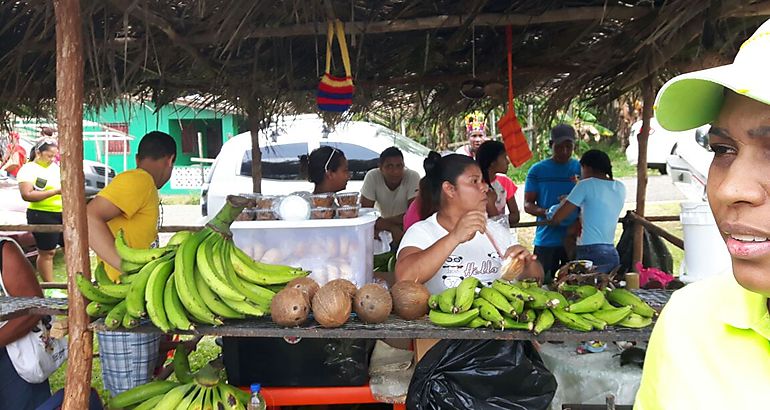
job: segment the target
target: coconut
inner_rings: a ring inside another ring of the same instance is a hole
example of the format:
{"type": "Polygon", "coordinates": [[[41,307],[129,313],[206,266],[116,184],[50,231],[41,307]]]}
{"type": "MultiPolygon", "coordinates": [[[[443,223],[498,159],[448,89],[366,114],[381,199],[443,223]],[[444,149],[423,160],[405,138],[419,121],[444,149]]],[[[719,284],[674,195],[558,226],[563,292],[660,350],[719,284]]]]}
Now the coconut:
{"type": "Polygon", "coordinates": [[[356,285],[350,281],[345,279],[334,279],[326,284],[325,286],[336,287],[348,294],[351,299],[355,296],[357,289],[356,285]]]}
{"type": "Polygon", "coordinates": [[[376,284],[366,284],[356,292],[353,302],[353,309],[361,320],[365,323],[380,323],[385,321],[388,317],[392,309],[392,299],[390,294],[383,286],[376,284]]]}
{"type": "Polygon", "coordinates": [[[317,291],[312,300],[312,309],[314,317],[321,326],[327,328],[333,328],[342,326],[348,319],[352,310],[352,305],[351,298],[347,293],[337,286],[330,286],[326,284],[317,291]]]}
{"type": "Polygon", "coordinates": [[[273,322],[279,325],[289,327],[294,327],[302,325],[307,319],[310,310],[310,306],[306,294],[300,289],[287,287],[276,294],[272,299],[270,307],[273,322]]]}
{"type": "Polygon", "coordinates": [[[425,286],[419,283],[411,281],[399,281],[391,288],[391,292],[393,303],[393,311],[400,317],[407,320],[414,320],[423,316],[428,313],[428,300],[430,297],[430,293],[425,286]]]}
{"type": "Polygon", "coordinates": [[[287,283],[286,288],[295,288],[300,290],[306,295],[308,302],[312,301],[313,297],[318,290],[319,286],[317,282],[311,278],[307,277],[300,277],[294,279],[287,283]]]}

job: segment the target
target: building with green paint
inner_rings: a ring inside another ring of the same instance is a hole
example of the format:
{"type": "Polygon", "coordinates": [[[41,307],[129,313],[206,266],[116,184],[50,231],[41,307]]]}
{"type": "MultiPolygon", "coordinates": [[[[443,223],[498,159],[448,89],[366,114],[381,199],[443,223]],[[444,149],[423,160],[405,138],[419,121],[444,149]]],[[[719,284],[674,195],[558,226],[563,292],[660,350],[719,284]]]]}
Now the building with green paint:
{"type": "Polygon", "coordinates": [[[135,167],[135,157],[140,139],[147,133],[156,130],[166,132],[177,141],[177,157],[171,180],[161,189],[160,194],[197,194],[205,174],[225,141],[241,132],[243,117],[229,110],[207,108],[197,105],[191,100],[179,99],[158,109],[151,103],[132,99],[124,99],[103,107],[86,109],[84,132],[91,126],[97,136],[84,138],[84,158],[108,164],[118,173],[135,167]],[[128,135],[128,138],[117,138],[112,134],[105,133],[105,138],[98,137],[99,126],[89,125],[89,121],[128,135]]]}

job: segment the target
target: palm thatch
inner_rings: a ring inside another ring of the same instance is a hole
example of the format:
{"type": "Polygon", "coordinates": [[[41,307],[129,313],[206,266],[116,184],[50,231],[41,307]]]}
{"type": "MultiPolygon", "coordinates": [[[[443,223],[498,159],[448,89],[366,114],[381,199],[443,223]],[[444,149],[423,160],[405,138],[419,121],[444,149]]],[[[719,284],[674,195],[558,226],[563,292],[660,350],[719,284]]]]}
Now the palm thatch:
{"type": "MultiPolygon", "coordinates": [[[[518,94],[534,93],[548,97],[552,108],[561,106],[573,98],[610,99],[631,89],[647,76],[667,76],[694,63],[715,64],[731,60],[740,43],[769,14],[770,1],[728,0],[564,0],[481,0],[457,1],[441,0],[389,1],[361,0],[175,0],[81,0],[86,53],[86,96],[88,104],[100,104],[124,95],[143,95],[161,105],[188,94],[210,95],[208,103],[225,102],[263,118],[275,112],[314,110],[314,91],[324,64],[326,23],[331,17],[345,21],[356,87],[354,111],[417,105],[426,116],[445,119],[467,109],[497,106],[507,99],[505,25],[513,25],[514,85],[518,94]],[[465,100],[458,91],[462,83],[474,77],[485,83],[486,99],[465,100]]],[[[49,1],[2,1],[0,9],[0,110],[29,115],[49,111],[55,94],[55,30],[53,6],[49,1]]],[[[342,67],[337,56],[334,70],[339,73],[342,67]]]]}

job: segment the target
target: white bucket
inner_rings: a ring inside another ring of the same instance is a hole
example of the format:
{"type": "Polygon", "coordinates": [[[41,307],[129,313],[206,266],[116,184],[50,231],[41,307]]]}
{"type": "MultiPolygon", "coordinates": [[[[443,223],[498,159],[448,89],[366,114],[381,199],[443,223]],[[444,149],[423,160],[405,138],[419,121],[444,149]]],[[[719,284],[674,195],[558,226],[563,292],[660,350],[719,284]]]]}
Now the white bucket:
{"type": "Polygon", "coordinates": [[[684,237],[684,250],[685,268],[680,278],[683,282],[690,283],[708,277],[721,274],[731,274],[732,270],[731,260],[725,244],[719,232],[710,208],[708,202],[688,202],[681,204],[681,211],[680,218],[682,225],[684,237]]]}

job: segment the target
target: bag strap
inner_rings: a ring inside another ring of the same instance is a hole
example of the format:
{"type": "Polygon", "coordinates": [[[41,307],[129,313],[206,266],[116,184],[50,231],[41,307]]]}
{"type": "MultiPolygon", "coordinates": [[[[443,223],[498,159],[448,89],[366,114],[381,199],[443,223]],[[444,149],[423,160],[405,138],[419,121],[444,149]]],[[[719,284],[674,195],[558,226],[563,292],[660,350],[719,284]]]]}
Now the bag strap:
{"type": "Polygon", "coordinates": [[[334,36],[334,26],[333,22],[329,21],[327,25],[328,26],[327,33],[326,57],[325,74],[330,74],[331,64],[332,50],[332,44],[334,36]]]}
{"type": "Polygon", "coordinates": [[[331,74],[331,64],[333,41],[335,33],[338,41],[345,71],[345,74],[348,78],[352,76],[350,61],[344,30],[344,24],[337,18],[334,22],[328,21],[326,59],[325,74],[331,74]]]}
{"type": "Polygon", "coordinates": [[[3,252],[5,244],[9,242],[8,238],[0,238],[0,287],[6,296],[10,296],[7,291],[5,287],[2,274],[3,258],[3,252]]]}

